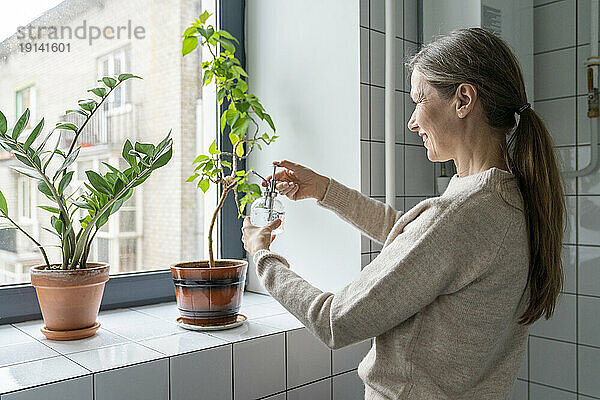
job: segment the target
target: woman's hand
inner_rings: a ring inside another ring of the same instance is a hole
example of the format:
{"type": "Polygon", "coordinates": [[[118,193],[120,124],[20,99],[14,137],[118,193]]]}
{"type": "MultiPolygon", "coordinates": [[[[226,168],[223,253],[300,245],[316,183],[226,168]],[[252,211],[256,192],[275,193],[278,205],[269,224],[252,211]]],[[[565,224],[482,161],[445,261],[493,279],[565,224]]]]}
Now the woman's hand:
{"type": "MultiPolygon", "coordinates": [[[[322,200],[329,183],[329,178],[321,175],[308,168],[290,161],[285,160],[280,162],[274,160],[273,164],[284,167],[285,169],[276,173],[275,178],[277,181],[276,188],[280,194],[285,195],[289,198],[295,201],[307,198],[314,198],[318,200],[322,200]]],[[[273,179],[271,174],[266,178],[269,182],[273,179]]],[[[263,180],[262,186],[267,186],[263,180]]]]}
{"type": "Polygon", "coordinates": [[[272,242],[276,236],[271,234],[271,232],[281,225],[281,220],[277,219],[262,227],[255,226],[251,224],[249,216],[244,219],[242,230],[242,240],[244,244],[244,248],[249,252],[252,257],[258,250],[265,249],[269,249],[272,242]]]}

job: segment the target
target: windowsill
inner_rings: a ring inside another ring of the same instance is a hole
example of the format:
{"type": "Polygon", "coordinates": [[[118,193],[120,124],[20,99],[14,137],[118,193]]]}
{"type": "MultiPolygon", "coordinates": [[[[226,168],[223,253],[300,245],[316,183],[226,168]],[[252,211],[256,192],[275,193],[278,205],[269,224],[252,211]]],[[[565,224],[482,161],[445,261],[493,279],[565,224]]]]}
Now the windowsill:
{"type": "Polygon", "coordinates": [[[175,320],[179,315],[176,303],[172,302],[100,312],[98,317],[101,327],[94,336],[80,340],[63,342],[47,340],[40,330],[44,321],[39,320],[0,326],[0,395],[54,382],[61,381],[122,367],[171,357],[204,349],[227,345],[259,337],[304,328],[300,322],[270,296],[245,292],[240,311],[249,320],[240,327],[218,331],[192,331],[181,328],[175,320]]]}

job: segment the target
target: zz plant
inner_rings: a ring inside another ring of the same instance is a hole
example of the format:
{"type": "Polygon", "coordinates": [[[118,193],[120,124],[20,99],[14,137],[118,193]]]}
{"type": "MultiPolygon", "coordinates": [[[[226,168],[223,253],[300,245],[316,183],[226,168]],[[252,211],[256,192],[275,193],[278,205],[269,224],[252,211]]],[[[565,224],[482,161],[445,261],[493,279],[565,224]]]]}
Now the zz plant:
{"type": "Polygon", "coordinates": [[[262,151],[260,141],[269,146],[278,136],[274,135],[276,129],[271,117],[265,110],[256,96],[248,92],[248,86],[244,78],[248,76],[235,56],[235,43],[239,44],[238,40],[225,30],[217,30],[211,25],[205,25],[211,14],[206,11],[185,30],[183,35],[182,52],[184,57],[199,46],[206,46],[213,59],[202,62],[202,85],[206,86],[214,81],[219,105],[226,101],[228,105],[226,111],[222,113],[220,120],[220,130],[229,129],[229,139],[232,145],[233,152],[225,152],[217,147],[217,140],[213,141],[208,150],[208,154],[200,154],[194,161],[195,173],[187,179],[189,183],[199,178],[198,186],[205,194],[211,183],[222,185],[222,194],[212,217],[208,233],[209,255],[209,266],[214,267],[214,258],[212,248],[212,233],[215,221],[229,192],[233,190],[239,218],[243,217],[244,208],[262,195],[259,185],[249,183],[248,177],[253,168],[246,170],[238,170],[238,161],[247,158],[256,146],[262,151]],[[262,131],[257,119],[266,122],[273,132],[272,136],[262,131]],[[246,194],[238,201],[238,190],[246,194]],[[244,143],[249,143],[249,150],[245,152],[244,143]],[[217,45],[220,45],[220,53],[217,54],[217,45]]]}
{"type": "Polygon", "coordinates": [[[59,238],[63,261],[58,265],[51,264],[43,246],[21,227],[9,216],[6,198],[0,190],[0,218],[6,219],[36,244],[42,254],[46,264],[46,269],[60,269],[64,270],[85,269],[90,247],[97,232],[120,207],[132,196],[134,188],[146,180],[153,171],[167,164],[172,156],[172,143],[171,132],[157,145],[136,142],[133,146],[128,139],[123,146],[122,155],[130,167],[122,171],[104,162],[109,171],[102,175],[92,170],[84,171],[88,181],[83,183],[86,189],[80,196],[74,197],[78,190],[67,191],[75,172],[68,170],[76,160],[82,146],[76,147],[77,140],[86,125],[112,92],[126,80],[140,77],[130,74],[121,74],[115,77],[108,76],[98,80],[100,86],[87,90],[99,98],[79,100],[77,109],[69,110],[65,114],[75,113],[85,117],[80,126],[70,123],[58,123],[44,138],[40,145],[34,146],[44,127],[44,118],[40,121],[26,138],[20,136],[29,122],[30,112],[27,108],[12,129],[7,129],[6,117],[0,111],[0,147],[12,153],[22,165],[11,167],[16,171],[38,181],[38,190],[53,202],[53,206],[38,206],[51,214],[50,223],[53,229],[43,228],[59,238]],[[68,150],[64,151],[59,148],[61,137],[65,133],[74,135],[68,150]],[[75,226],[73,219],[79,209],[87,209],[87,215],[79,221],[79,226],[75,226]],[[58,137],[54,146],[47,147],[48,140],[58,131],[58,137]],[[55,171],[49,168],[50,162],[56,158],[61,165],[55,171]]]}

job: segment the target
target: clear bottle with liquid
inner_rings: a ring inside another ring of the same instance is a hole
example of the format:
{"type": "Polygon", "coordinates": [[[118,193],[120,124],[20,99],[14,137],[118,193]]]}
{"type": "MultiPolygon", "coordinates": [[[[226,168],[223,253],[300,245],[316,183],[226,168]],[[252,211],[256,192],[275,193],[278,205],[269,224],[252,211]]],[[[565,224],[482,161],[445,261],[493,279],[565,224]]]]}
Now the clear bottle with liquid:
{"type": "Polygon", "coordinates": [[[253,225],[262,227],[268,224],[268,223],[277,219],[281,219],[281,225],[271,232],[276,235],[284,231],[285,211],[283,202],[276,197],[278,193],[266,191],[264,195],[254,201],[251,206],[251,222],[253,225]],[[271,208],[268,203],[273,203],[271,208]]]}

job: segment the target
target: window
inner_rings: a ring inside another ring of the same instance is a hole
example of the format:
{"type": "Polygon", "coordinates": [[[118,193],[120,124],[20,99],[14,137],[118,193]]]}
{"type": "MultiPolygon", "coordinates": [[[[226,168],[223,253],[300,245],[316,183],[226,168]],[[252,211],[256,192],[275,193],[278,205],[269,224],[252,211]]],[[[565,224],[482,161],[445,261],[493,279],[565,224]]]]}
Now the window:
{"type": "MultiPolygon", "coordinates": [[[[207,0],[188,2],[184,8],[178,3],[166,4],[144,0],[132,0],[125,8],[119,0],[108,0],[101,2],[83,2],[77,13],[68,13],[59,7],[42,12],[43,26],[70,26],[73,30],[85,20],[101,27],[122,25],[122,21],[131,20],[132,27],[140,26],[147,32],[143,40],[121,33],[121,38],[78,39],[61,40],[70,44],[70,52],[38,52],[20,53],[16,37],[0,38],[0,108],[7,117],[31,108],[30,129],[44,116],[46,122],[42,137],[58,122],[69,121],[81,127],[82,119],[76,114],[65,115],[66,110],[77,108],[77,100],[96,97],[85,90],[101,85],[96,81],[102,76],[129,72],[141,76],[143,80],[131,79],[114,91],[106,102],[99,108],[78,137],[77,146],[81,146],[79,158],[72,168],[75,173],[66,193],[81,193],[87,170],[104,171],[104,162],[124,168],[121,152],[125,140],[158,143],[172,129],[174,144],[173,159],[134,190],[134,195],[98,232],[91,247],[89,260],[107,262],[111,264],[111,277],[105,288],[102,309],[175,299],[169,266],[177,262],[206,259],[207,230],[218,199],[217,190],[213,187],[205,194],[186,179],[193,173],[192,162],[199,151],[205,152],[219,132],[216,96],[213,89],[201,87],[202,52],[181,58],[181,18],[167,18],[156,21],[153,15],[179,15],[191,23],[204,9],[213,13],[213,24],[218,14],[216,3],[230,11],[222,13],[221,26],[235,33],[243,45],[243,0],[207,0]],[[236,16],[232,23],[237,29],[226,23],[230,12],[236,16]],[[7,94],[6,88],[16,88],[7,94]]],[[[0,217],[0,306],[1,324],[41,317],[34,288],[29,284],[29,267],[44,262],[39,252],[19,231],[6,227],[5,220],[0,217]]],[[[37,206],[52,204],[37,189],[36,183],[26,184],[27,178],[10,169],[19,163],[10,153],[0,151],[0,188],[7,198],[10,216],[28,223],[31,234],[47,248],[51,262],[60,261],[61,253],[49,229],[50,214],[37,206]]],[[[245,257],[239,226],[227,225],[236,222],[235,204],[226,204],[223,210],[224,225],[215,224],[214,241],[215,257],[245,257]],[[222,250],[223,242],[232,247],[222,250]]],[[[74,133],[66,131],[61,136],[60,149],[68,149],[74,139],[74,133]]],[[[8,124],[11,128],[17,120],[9,118],[8,124]]],[[[19,21],[18,25],[24,26],[33,21],[19,21]]],[[[40,42],[53,40],[41,37],[40,42]]],[[[24,0],[24,8],[31,1],[24,0]]],[[[76,224],[81,216],[73,218],[76,224]]]]}

